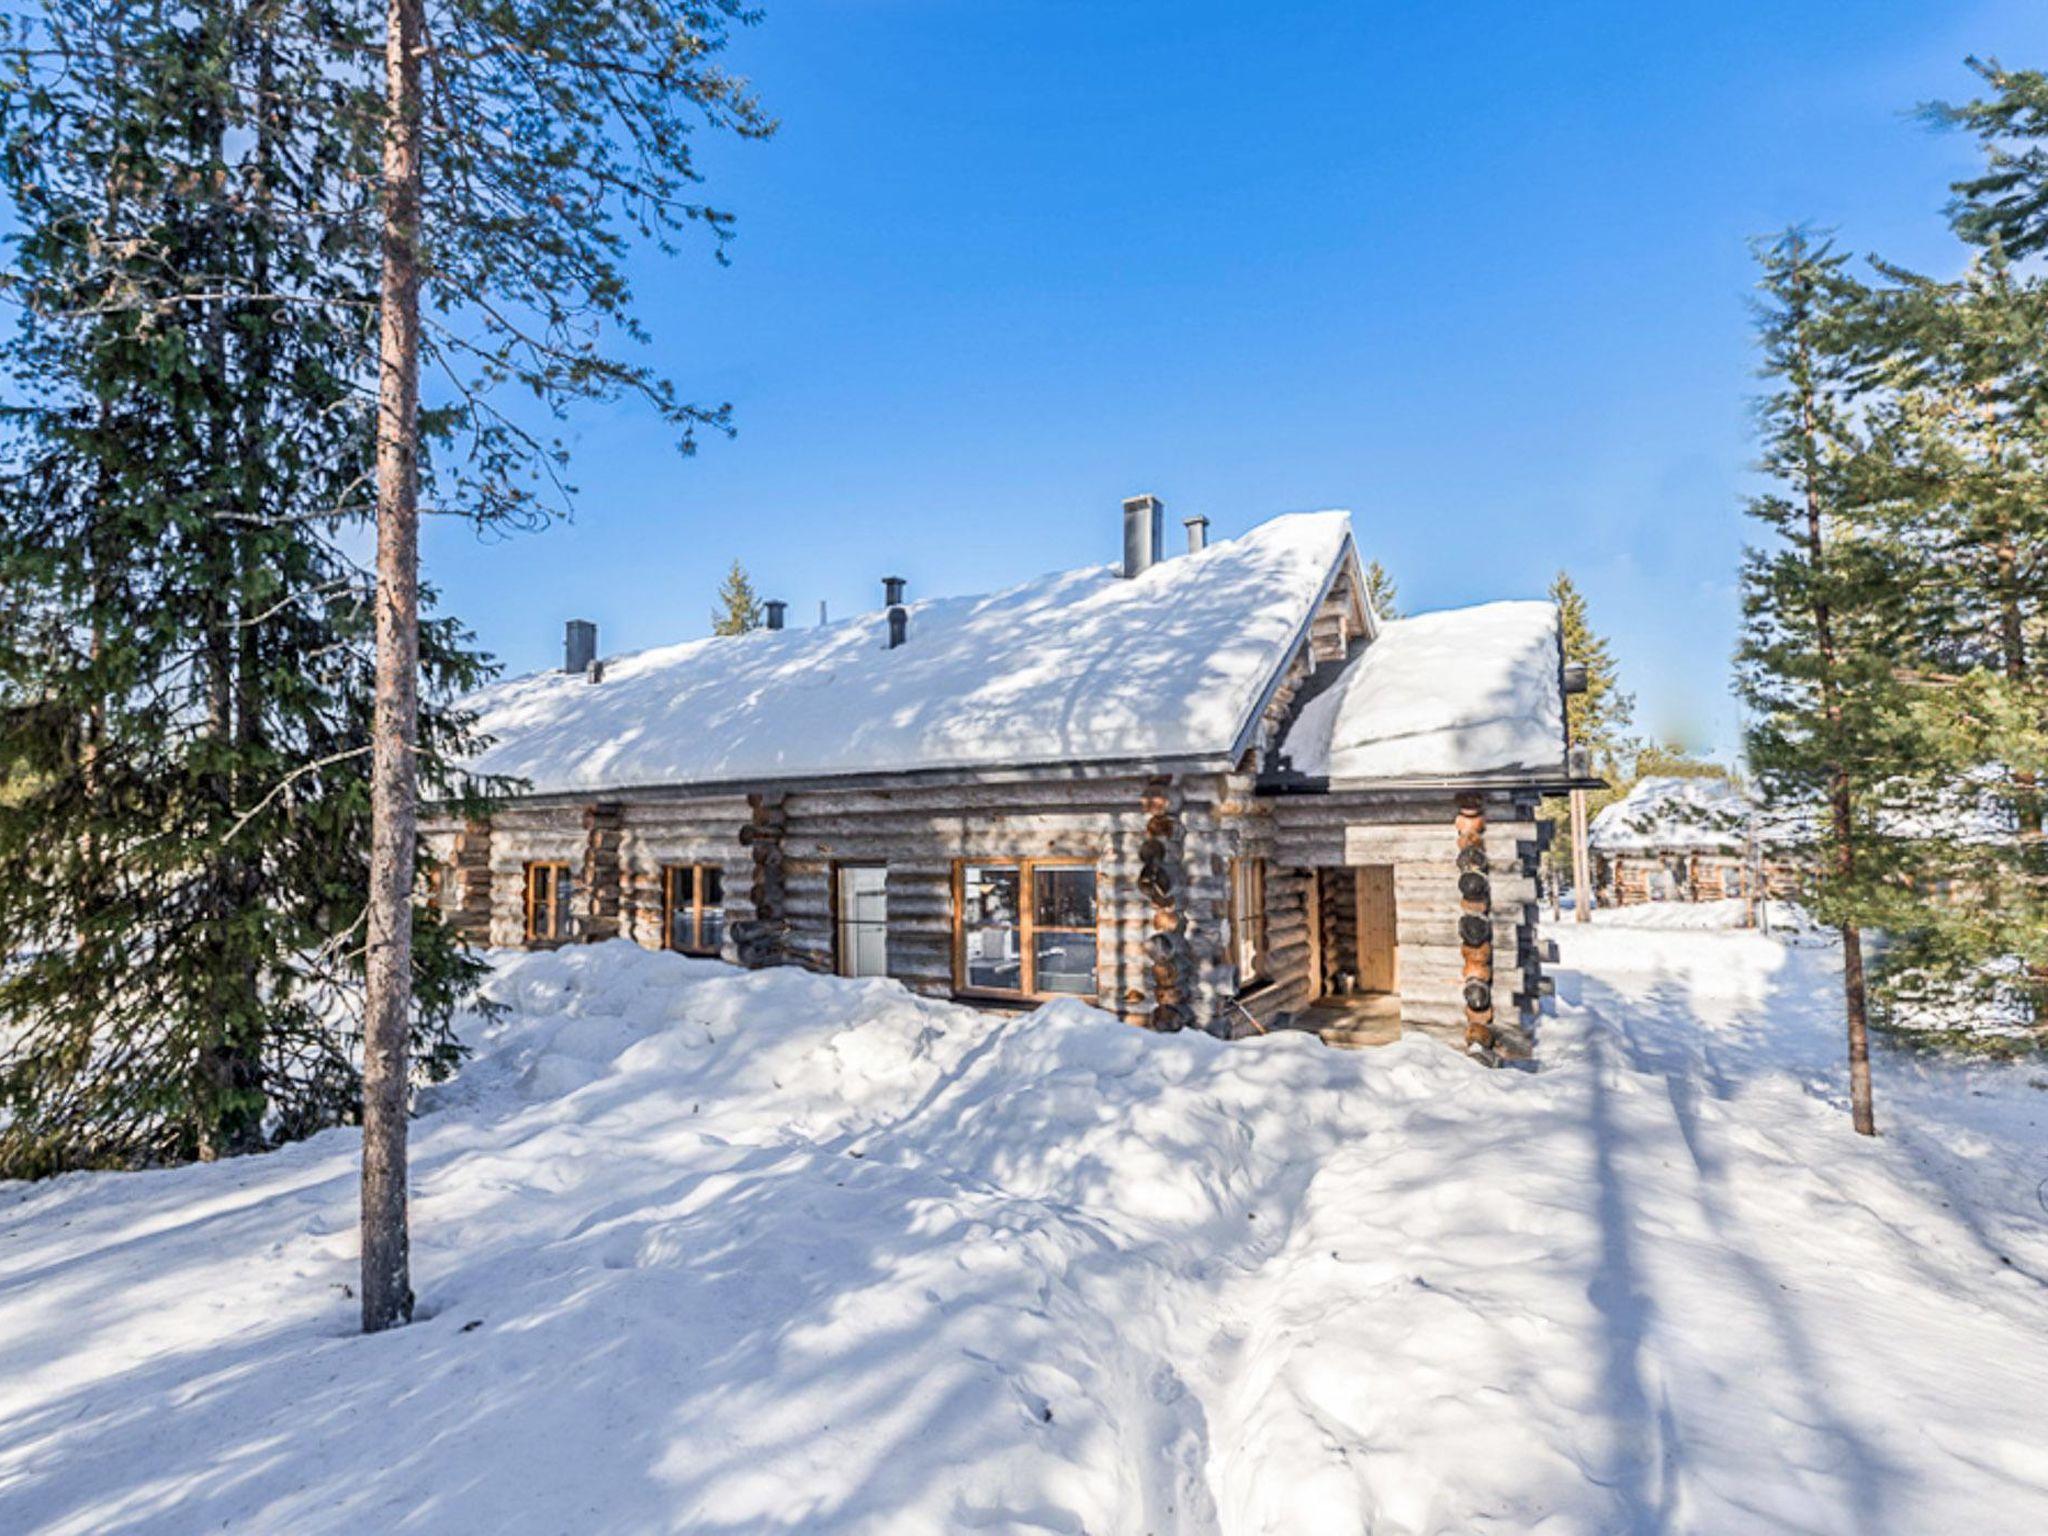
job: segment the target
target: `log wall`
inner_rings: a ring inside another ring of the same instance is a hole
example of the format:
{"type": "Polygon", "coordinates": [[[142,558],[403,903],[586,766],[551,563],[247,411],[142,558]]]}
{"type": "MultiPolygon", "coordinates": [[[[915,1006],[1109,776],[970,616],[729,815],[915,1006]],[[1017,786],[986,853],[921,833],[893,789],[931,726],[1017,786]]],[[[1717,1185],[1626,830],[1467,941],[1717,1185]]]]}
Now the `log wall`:
{"type": "MultiPolygon", "coordinates": [[[[533,859],[563,860],[576,872],[571,941],[616,934],[652,948],[663,944],[662,866],[711,863],[722,871],[727,924],[725,958],[747,965],[794,964],[825,972],[835,965],[833,870],[842,861],[887,867],[888,973],[921,994],[954,994],[953,914],[955,861],[1064,858],[1091,861],[1097,875],[1097,1004],[1135,1024],[1236,1034],[1283,1023],[1321,991],[1312,978],[1357,969],[1355,883],[1333,877],[1311,922],[1311,870],[1383,864],[1393,870],[1403,1023],[1463,1036],[1472,915],[1459,887],[1458,803],[1454,795],[1256,795],[1250,773],[993,782],[972,779],[696,797],[628,796],[596,804],[511,804],[486,828],[438,833],[472,876],[462,899],[466,922],[495,946],[524,944],[524,865],[533,859]],[[1242,996],[1231,939],[1231,861],[1240,857],[1266,860],[1266,977],[1242,996]]],[[[1502,1055],[1527,1053],[1530,1024],[1544,992],[1534,869],[1539,840],[1531,803],[1498,793],[1483,798],[1483,848],[1495,1040],[1502,1055]]]]}
{"type": "MultiPolygon", "coordinates": [[[[1459,884],[1458,798],[1447,791],[1439,795],[1378,795],[1351,793],[1283,796],[1274,801],[1268,880],[1269,936],[1275,969],[1273,995],[1256,1000],[1262,1024],[1307,1005],[1314,965],[1331,966],[1321,935],[1309,932],[1309,871],[1319,867],[1381,865],[1392,866],[1402,1021],[1462,1041],[1468,1020],[1464,992],[1468,960],[1460,920],[1468,915],[1459,884]]],[[[1496,793],[1482,798],[1493,983],[1497,996],[1493,1025],[1501,1055],[1524,1056],[1533,1048],[1532,1026],[1544,989],[1535,868],[1539,838],[1532,801],[1496,793]]]]}

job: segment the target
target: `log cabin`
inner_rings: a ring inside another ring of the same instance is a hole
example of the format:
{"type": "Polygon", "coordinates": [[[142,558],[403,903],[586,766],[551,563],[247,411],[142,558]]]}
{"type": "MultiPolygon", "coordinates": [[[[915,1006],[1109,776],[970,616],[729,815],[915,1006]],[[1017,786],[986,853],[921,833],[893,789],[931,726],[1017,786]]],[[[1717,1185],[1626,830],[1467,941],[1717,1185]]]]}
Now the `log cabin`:
{"type": "Polygon", "coordinates": [[[1666,901],[1697,903],[1755,896],[1786,900],[1797,895],[1801,884],[1798,864],[1786,854],[1785,841],[1749,794],[1737,784],[1724,778],[1661,775],[1640,779],[1623,798],[1606,807],[1593,819],[1587,838],[1596,903],[1606,906],[1627,906],[1666,901]]]}
{"type": "Polygon", "coordinates": [[[910,601],[899,578],[884,578],[881,610],[813,628],[790,628],[778,601],[761,630],[600,659],[592,625],[570,622],[563,669],[495,684],[470,700],[489,746],[471,767],[522,784],[485,822],[429,821],[425,835],[446,912],[473,942],[514,948],[621,939],[756,967],[782,965],[897,980],[915,991],[1005,1009],[1079,997],[1135,1025],[1235,1037],[1295,1027],[1350,1045],[1426,1030],[1487,1061],[1527,1057],[1546,981],[1534,870],[1549,829],[1534,816],[1539,795],[1568,786],[1558,616],[1549,602],[1505,602],[1390,621],[1370,607],[1347,513],[1288,514],[1212,544],[1205,519],[1188,519],[1185,552],[1163,550],[1163,504],[1147,495],[1122,504],[1122,560],[1039,578],[988,596],[910,601]]]}

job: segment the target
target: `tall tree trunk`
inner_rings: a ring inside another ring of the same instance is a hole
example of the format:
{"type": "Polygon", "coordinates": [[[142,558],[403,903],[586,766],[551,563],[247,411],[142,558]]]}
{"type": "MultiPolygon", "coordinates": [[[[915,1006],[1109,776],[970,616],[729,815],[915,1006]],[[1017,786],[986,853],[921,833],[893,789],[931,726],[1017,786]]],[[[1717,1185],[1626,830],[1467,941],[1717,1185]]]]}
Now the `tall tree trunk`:
{"type": "MultiPolygon", "coordinates": [[[[1822,663],[1820,693],[1835,765],[1830,775],[1830,813],[1837,875],[1847,884],[1856,870],[1852,789],[1843,759],[1842,712],[1836,675],[1838,663],[1831,606],[1823,595],[1814,599],[1816,646],[1822,663]]],[[[1840,928],[1844,958],[1844,991],[1853,1127],[1861,1135],[1875,1135],[1874,1106],[1868,1047],[1868,1013],[1860,928],[1847,923],[1840,928]]],[[[1825,557],[1825,540],[1818,475],[1817,426],[1809,393],[1802,407],[1802,426],[1810,459],[1805,472],[1805,505],[1809,556],[1815,580],[1820,581],[1825,557]]]]}
{"type": "Polygon", "coordinates": [[[420,148],[418,141],[421,20],[419,0],[389,0],[386,43],[387,91],[382,159],[383,203],[379,403],[376,444],[377,526],[375,629],[376,654],[372,765],[361,1231],[363,1328],[370,1333],[411,1320],[406,1153],[412,965],[412,911],[417,815],[418,482],[420,148]]]}

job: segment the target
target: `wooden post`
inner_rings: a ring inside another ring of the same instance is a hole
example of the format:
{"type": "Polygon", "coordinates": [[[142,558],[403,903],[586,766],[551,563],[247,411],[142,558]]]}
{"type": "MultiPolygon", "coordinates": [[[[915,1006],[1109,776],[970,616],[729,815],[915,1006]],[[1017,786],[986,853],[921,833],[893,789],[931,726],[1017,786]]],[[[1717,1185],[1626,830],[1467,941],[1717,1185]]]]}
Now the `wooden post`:
{"type": "Polygon", "coordinates": [[[1148,779],[1139,803],[1146,817],[1145,836],[1139,848],[1139,887],[1152,906],[1151,931],[1145,942],[1150,960],[1153,1004],[1149,1027],[1162,1032],[1177,1032],[1194,1020],[1190,1007],[1192,959],[1187,937],[1183,901],[1186,879],[1184,852],[1183,797],[1170,777],[1148,779]]]}
{"type": "Polygon", "coordinates": [[[586,848],[582,874],[589,917],[584,936],[586,942],[602,942],[620,936],[621,901],[620,857],[623,822],[623,806],[616,802],[596,802],[585,808],[586,848]]]}
{"type": "Polygon", "coordinates": [[[1575,922],[1590,923],[1594,896],[1591,885],[1587,839],[1586,799],[1584,789],[1574,788],[1569,793],[1571,820],[1571,848],[1575,894],[1575,922]]]}
{"type": "Polygon", "coordinates": [[[1494,1061],[1493,938],[1489,868],[1485,847],[1485,820],[1483,800],[1477,795],[1460,796],[1456,820],[1458,882],[1461,912],[1459,930],[1462,965],[1462,992],[1466,1021],[1466,1051],[1490,1064],[1494,1061]]]}

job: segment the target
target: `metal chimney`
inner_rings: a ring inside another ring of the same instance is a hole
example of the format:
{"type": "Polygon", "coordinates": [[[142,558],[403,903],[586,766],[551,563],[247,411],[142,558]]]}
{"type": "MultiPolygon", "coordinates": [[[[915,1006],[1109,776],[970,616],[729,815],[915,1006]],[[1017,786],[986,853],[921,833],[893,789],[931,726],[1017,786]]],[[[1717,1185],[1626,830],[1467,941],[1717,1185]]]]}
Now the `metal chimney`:
{"type": "Polygon", "coordinates": [[[903,606],[906,586],[905,578],[891,576],[883,578],[887,608],[887,649],[900,648],[907,641],[907,609],[903,606]]]}
{"type": "Polygon", "coordinates": [[[1209,519],[1201,514],[1183,519],[1187,535],[1187,549],[1189,554],[1200,553],[1207,546],[1209,519]]]}
{"type": "Polygon", "coordinates": [[[766,628],[772,631],[779,631],[785,628],[785,616],[788,604],[784,601],[771,599],[765,602],[766,628]]]}
{"type": "Polygon", "coordinates": [[[572,674],[583,674],[588,672],[597,655],[597,626],[591,621],[576,619],[567,621],[565,629],[565,657],[563,671],[572,674]]]}
{"type": "Polygon", "coordinates": [[[1122,574],[1126,579],[1136,577],[1148,569],[1160,558],[1163,539],[1163,501],[1150,494],[1128,498],[1122,503],[1124,546],[1122,574]]]}

